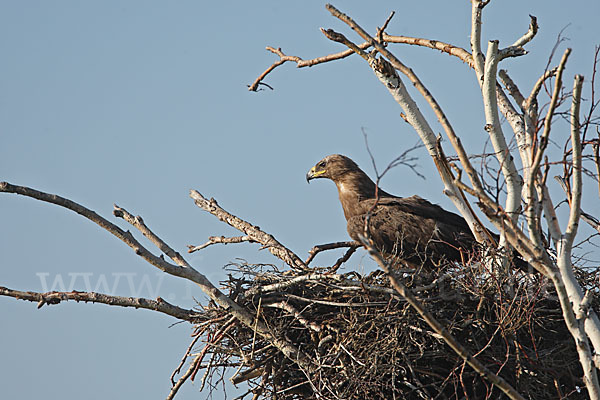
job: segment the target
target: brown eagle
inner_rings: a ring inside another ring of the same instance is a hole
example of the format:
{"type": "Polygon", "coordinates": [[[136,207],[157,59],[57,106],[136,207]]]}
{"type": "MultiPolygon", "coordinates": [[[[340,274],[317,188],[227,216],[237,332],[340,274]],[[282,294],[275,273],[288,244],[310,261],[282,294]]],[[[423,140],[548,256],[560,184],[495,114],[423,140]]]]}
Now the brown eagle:
{"type": "Polygon", "coordinates": [[[371,213],[368,229],[376,247],[388,258],[398,258],[414,266],[434,267],[445,261],[461,261],[469,257],[468,253],[472,251],[476,241],[466,221],[459,215],[448,211],[416,195],[404,198],[394,196],[380,189],[376,190],[376,184],[360,169],[356,163],[346,156],[336,154],[327,156],[310,169],[306,176],[307,181],[318,178],[329,178],[336,184],[345,217],[347,221],[347,231],[353,239],[359,241],[359,235],[364,235],[366,213],[371,213]]]}

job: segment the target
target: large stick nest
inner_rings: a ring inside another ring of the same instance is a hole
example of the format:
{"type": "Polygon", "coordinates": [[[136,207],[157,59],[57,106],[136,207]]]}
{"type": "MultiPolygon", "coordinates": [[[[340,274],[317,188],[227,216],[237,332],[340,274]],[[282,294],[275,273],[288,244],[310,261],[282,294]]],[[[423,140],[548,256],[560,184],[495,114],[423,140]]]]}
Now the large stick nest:
{"type": "MultiPolygon", "coordinates": [[[[386,276],[379,271],[363,277],[356,273],[302,275],[288,271],[284,273],[271,266],[240,264],[224,283],[233,299],[254,313],[277,335],[285,338],[310,357],[315,372],[305,371],[251,329],[230,318],[226,311],[213,304],[203,307],[195,335],[203,335],[200,355],[195,361],[197,370],[205,370],[203,384],[222,378],[226,371],[233,383],[248,382],[250,391],[245,394],[254,398],[293,399],[308,398],[331,399],[411,399],[434,398],[469,399],[502,398],[502,393],[479,375],[454,352],[445,343],[391,287],[386,276]]],[[[517,274],[501,282],[492,274],[471,268],[458,270],[453,265],[435,273],[412,272],[402,275],[404,281],[434,315],[486,367],[506,380],[527,399],[567,398],[572,399],[587,398],[574,343],[563,321],[560,305],[550,284],[537,275],[517,274]]],[[[584,286],[590,288],[592,278],[581,275],[584,286]]]]}

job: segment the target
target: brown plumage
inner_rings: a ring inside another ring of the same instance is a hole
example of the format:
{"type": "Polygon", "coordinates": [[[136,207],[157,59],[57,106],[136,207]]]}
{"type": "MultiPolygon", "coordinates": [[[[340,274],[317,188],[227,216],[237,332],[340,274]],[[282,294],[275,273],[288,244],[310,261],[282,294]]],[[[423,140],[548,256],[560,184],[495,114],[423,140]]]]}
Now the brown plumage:
{"type": "Polygon", "coordinates": [[[307,181],[318,178],[329,178],[336,184],[347,224],[348,233],[355,240],[359,240],[359,235],[364,235],[364,223],[366,214],[371,211],[369,233],[377,248],[387,257],[399,258],[413,265],[432,267],[443,261],[460,261],[471,252],[476,241],[466,221],[460,216],[444,209],[418,196],[403,198],[394,196],[379,189],[376,207],[376,185],[352,160],[344,155],[329,155],[316,164],[307,174],[307,181]]]}

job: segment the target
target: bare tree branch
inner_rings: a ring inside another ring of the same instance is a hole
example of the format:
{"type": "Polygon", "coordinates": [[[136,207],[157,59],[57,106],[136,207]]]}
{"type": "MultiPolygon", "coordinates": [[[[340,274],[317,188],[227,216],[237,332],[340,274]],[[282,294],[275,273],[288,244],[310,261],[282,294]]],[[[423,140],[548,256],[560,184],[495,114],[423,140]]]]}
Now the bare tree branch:
{"type": "Polygon", "coordinates": [[[514,43],[513,43],[511,47],[521,47],[530,42],[534,38],[537,33],[539,28],[537,23],[537,19],[534,15],[530,15],[530,24],[527,32],[514,43]]]}
{"type": "MultiPolygon", "coordinates": [[[[280,60],[276,61],[268,68],[250,85],[248,85],[249,91],[257,91],[260,84],[267,85],[262,82],[270,72],[271,72],[277,67],[289,61],[292,62],[296,62],[298,68],[307,67],[344,58],[354,54],[354,51],[348,50],[341,52],[308,60],[304,60],[296,56],[288,56],[284,54],[280,48],[275,49],[275,48],[269,46],[265,49],[279,56],[280,60]]],[[[364,43],[358,46],[363,50],[369,47],[368,43],[364,43]]]]}
{"type": "Polygon", "coordinates": [[[201,245],[196,246],[188,245],[188,253],[192,253],[200,250],[212,245],[217,244],[243,243],[241,242],[257,243],[253,239],[246,235],[244,236],[233,237],[215,236],[210,236],[207,242],[201,245]]]}
{"type": "Polygon", "coordinates": [[[260,243],[266,248],[275,256],[294,268],[303,271],[307,269],[306,265],[295,253],[288,249],[275,239],[275,237],[263,231],[258,227],[251,224],[231,214],[219,206],[214,198],[209,200],[205,198],[196,190],[190,190],[190,196],[194,201],[197,206],[212,214],[222,221],[242,232],[254,241],[260,243]]]}
{"type": "Polygon", "coordinates": [[[522,94],[517,86],[513,80],[511,79],[506,70],[499,70],[498,75],[503,83],[506,87],[509,93],[515,100],[518,106],[522,109],[525,100],[522,94]]]}
{"type": "Polygon", "coordinates": [[[463,48],[437,40],[404,36],[396,36],[383,34],[383,41],[391,43],[415,45],[438,50],[459,58],[466,63],[473,69],[473,60],[470,53],[463,48]]]}
{"type": "Polygon", "coordinates": [[[187,310],[171,304],[159,297],[155,300],[143,298],[117,296],[92,292],[81,292],[77,291],[65,292],[57,292],[55,291],[43,293],[30,291],[20,291],[11,289],[4,287],[0,287],[0,296],[12,297],[16,299],[24,300],[38,303],[37,309],[45,305],[55,305],[68,300],[79,302],[101,303],[114,306],[140,308],[156,311],[172,316],[178,319],[190,322],[195,322],[198,314],[192,310],[187,310]]]}

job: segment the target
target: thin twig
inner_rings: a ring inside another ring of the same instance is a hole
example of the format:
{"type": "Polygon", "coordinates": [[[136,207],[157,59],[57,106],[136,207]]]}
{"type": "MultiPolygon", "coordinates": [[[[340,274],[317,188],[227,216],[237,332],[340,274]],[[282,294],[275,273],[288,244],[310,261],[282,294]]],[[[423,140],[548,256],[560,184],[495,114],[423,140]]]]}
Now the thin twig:
{"type": "MultiPolygon", "coordinates": [[[[277,67],[289,61],[292,62],[296,62],[298,68],[307,67],[340,59],[342,59],[354,54],[354,51],[348,50],[308,60],[304,60],[296,56],[288,56],[284,54],[280,48],[275,49],[275,48],[269,46],[265,49],[279,56],[280,60],[276,61],[269,67],[250,85],[248,85],[249,91],[257,91],[259,85],[267,85],[262,82],[270,72],[271,72],[277,67]]],[[[363,50],[369,47],[369,46],[366,42],[358,46],[363,50]]]]}
{"type": "Polygon", "coordinates": [[[349,248],[356,247],[361,247],[360,243],[353,241],[345,241],[341,242],[335,242],[317,245],[316,245],[308,252],[309,256],[305,262],[306,265],[309,265],[315,257],[318,254],[323,251],[340,248],[344,248],[349,247],[349,248]]]}
{"type": "MultiPolygon", "coordinates": [[[[592,215],[580,209],[580,218],[590,225],[594,229],[600,233],[600,221],[592,215]]],[[[567,196],[570,198],[571,196],[565,183],[563,178],[559,176],[554,176],[555,179],[559,184],[567,196]]]]}
{"type": "Polygon", "coordinates": [[[352,246],[344,253],[345,254],[341,257],[329,268],[328,273],[335,273],[343,263],[345,263],[360,246],[352,246]]]}

